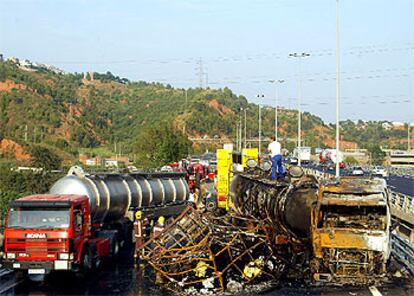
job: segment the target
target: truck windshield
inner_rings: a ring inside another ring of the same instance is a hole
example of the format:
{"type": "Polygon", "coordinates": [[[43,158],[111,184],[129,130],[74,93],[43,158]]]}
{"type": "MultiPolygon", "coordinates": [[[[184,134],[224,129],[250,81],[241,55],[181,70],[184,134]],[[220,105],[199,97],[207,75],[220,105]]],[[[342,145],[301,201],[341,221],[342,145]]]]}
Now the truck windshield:
{"type": "Polygon", "coordinates": [[[318,224],[318,228],[350,228],[370,230],[384,230],[387,225],[387,208],[384,206],[354,206],[332,205],[325,205],[321,207],[321,212],[322,216],[318,224]]]}
{"type": "Polygon", "coordinates": [[[35,229],[66,229],[69,227],[70,219],[70,208],[11,208],[10,210],[8,222],[8,228],[35,229]]]}

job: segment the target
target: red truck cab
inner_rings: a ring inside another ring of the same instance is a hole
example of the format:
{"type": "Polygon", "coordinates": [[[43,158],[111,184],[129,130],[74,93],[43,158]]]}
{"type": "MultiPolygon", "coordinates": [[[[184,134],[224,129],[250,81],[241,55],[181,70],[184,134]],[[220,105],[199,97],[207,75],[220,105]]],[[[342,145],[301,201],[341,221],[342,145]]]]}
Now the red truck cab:
{"type": "Polygon", "coordinates": [[[11,202],[4,234],[4,266],[13,269],[26,271],[30,274],[46,274],[52,270],[76,270],[80,268],[91,269],[98,266],[102,258],[110,254],[110,239],[106,237],[97,237],[94,230],[91,226],[91,217],[88,197],[80,195],[65,195],[44,194],[24,197],[11,202]]]}

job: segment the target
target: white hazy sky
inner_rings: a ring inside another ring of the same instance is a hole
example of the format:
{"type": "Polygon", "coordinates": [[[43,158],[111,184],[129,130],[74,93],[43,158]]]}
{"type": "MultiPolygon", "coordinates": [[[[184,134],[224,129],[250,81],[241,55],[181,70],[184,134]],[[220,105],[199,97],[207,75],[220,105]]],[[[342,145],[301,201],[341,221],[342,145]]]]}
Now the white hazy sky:
{"type": "MultiPolygon", "coordinates": [[[[98,71],[103,72],[110,71],[114,74],[134,80],[157,81],[179,87],[195,87],[199,85],[197,73],[197,61],[202,58],[204,70],[208,75],[208,85],[213,88],[228,86],[238,94],[245,95],[251,102],[257,102],[256,95],[260,93],[266,95],[262,103],[275,106],[275,91],[268,79],[285,79],[285,83],[280,86],[280,105],[296,109],[298,89],[297,77],[299,72],[302,78],[303,108],[331,122],[335,120],[335,38],[336,0],[330,0],[203,0],[135,0],[131,1],[79,0],[0,0],[0,52],[7,57],[13,56],[51,64],[70,72],[98,71]],[[288,58],[289,53],[306,52],[312,54],[309,58],[301,60],[288,58]]],[[[341,54],[341,118],[348,119],[414,121],[414,0],[340,0],[341,54]]]]}

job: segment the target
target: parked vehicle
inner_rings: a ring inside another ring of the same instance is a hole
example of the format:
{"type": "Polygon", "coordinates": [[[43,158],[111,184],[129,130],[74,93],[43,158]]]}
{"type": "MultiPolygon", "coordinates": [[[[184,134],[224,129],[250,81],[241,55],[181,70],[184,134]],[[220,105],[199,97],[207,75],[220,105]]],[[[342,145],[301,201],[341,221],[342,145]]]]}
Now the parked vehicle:
{"type": "Polygon", "coordinates": [[[298,158],[294,157],[291,157],[289,160],[289,164],[294,165],[298,165],[298,158]]]}
{"type": "Polygon", "coordinates": [[[301,160],[301,163],[305,163],[303,164],[309,163],[311,155],[311,147],[298,147],[294,149],[293,154],[294,157],[301,160]]]}
{"type": "Polygon", "coordinates": [[[355,166],[351,168],[350,174],[354,176],[363,176],[364,174],[364,169],[363,171],[362,167],[358,166],[355,166]]]}

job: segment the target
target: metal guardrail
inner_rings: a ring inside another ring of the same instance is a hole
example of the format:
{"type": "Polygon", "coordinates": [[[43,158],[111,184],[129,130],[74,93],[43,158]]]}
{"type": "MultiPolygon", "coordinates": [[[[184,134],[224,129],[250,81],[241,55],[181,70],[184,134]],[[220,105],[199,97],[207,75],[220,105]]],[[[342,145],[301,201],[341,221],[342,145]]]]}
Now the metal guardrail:
{"type": "MultiPolygon", "coordinates": [[[[396,216],[396,217],[408,222],[414,225],[414,197],[412,196],[400,193],[390,190],[391,194],[389,202],[390,202],[391,211],[392,215],[396,216]]],[[[334,178],[334,175],[309,168],[304,168],[305,173],[311,174],[316,176],[320,180],[326,179],[330,179],[334,178]]]]}
{"type": "Polygon", "coordinates": [[[391,235],[391,240],[392,252],[393,256],[405,266],[406,266],[409,271],[414,275],[414,246],[406,239],[397,234],[398,233],[393,232],[391,235]]]}
{"type": "Polygon", "coordinates": [[[408,222],[411,224],[414,224],[414,197],[412,196],[407,195],[391,191],[390,206],[392,215],[397,217],[398,218],[408,222]]]}

